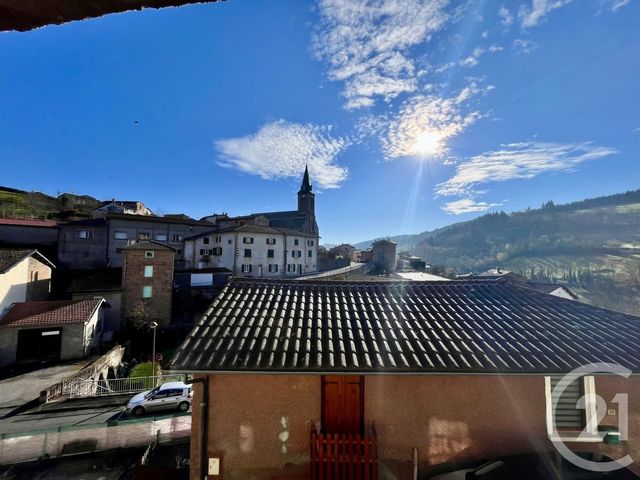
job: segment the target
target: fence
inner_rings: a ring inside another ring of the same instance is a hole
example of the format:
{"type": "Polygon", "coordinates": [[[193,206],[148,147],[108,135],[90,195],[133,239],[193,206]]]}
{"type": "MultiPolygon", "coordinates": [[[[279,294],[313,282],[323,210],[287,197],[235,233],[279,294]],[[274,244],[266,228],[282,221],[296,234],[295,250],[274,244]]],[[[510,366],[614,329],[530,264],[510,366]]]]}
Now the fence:
{"type": "Polygon", "coordinates": [[[315,480],[347,479],[351,480],[378,480],[378,474],[377,437],[373,426],[369,435],[337,434],[324,434],[312,431],[311,436],[310,451],[310,479],[315,480]]]}
{"type": "Polygon", "coordinates": [[[185,375],[180,374],[176,375],[166,375],[143,377],[123,378],[96,380],[98,379],[74,379],[69,382],[68,389],[69,398],[75,398],[96,397],[114,395],[139,393],[156,387],[164,383],[175,381],[185,381],[185,375]]]}
{"type": "Polygon", "coordinates": [[[0,465],[4,465],[31,461],[49,457],[53,458],[63,456],[70,450],[68,446],[80,443],[92,445],[91,451],[100,451],[137,446],[147,445],[152,441],[167,441],[190,437],[191,431],[191,414],[183,413],[174,414],[136,419],[113,421],[105,423],[58,427],[25,432],[6,434],[0,434],[0,465]]]}
{"type": "Polygon", "coordinates": [[[99,378],[101,374],[105,377],[109,367],[114,368],[120,363],[124,354],[124,347],[117,345],[104,355],[81,370],[76,373],[71,377],[63,380],[47,388],[40,393],[41,402],[49,402],[69,394],[71,384],[76,381],[81,380],[91,381],[95,378],[99,378]]]}

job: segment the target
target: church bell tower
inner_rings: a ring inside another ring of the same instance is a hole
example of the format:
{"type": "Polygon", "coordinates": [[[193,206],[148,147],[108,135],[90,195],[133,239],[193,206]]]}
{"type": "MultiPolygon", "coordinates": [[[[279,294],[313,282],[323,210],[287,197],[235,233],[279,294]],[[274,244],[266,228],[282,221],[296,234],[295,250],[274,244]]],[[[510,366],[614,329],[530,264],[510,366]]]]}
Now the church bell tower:
{"type": "Polygon", "coordinates": [[[300,189],[298,193],[298,212],[305,213],[308,217],[308,233],[316,235],[318,234],[318,228],[315,217],[315,195],[312,191],[312,188],[309,177],[308,168],[309,167],[305,166],[305,171],[300,189]]]}

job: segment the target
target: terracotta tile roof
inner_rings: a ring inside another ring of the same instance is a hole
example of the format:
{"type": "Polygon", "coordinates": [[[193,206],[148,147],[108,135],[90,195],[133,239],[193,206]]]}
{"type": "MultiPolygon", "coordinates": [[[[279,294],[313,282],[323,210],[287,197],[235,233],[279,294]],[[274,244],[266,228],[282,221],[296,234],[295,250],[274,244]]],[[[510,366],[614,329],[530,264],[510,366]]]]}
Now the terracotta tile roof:
{"type": "Polygon", "coordinates": [[[615,362],[640,373],[640,318],[549,295],[508,282],[492,280],[433,282],[304,282],[232,279],[181,346],[172,362],[172,369],[180,371],[277,372],[306,373],[334,372],[345,373],[432,373],[443,372],[466,373],[551,373],[566,372],[587,362],[615,362]]]}
{"type": "Polygon", "coordinates": [[[0,273],[3,273],[10,269],[24,259],[32,254],[37,251],[34,249],[0,249],[0,273]]]}
{"type": "Polygon", "coordinates": [[[0,320],[0,327],[47,326],[53,326],[65,324],[82,323],[89,321],[94,312],[104,301],[103,299],[90,299],[84,300],[45,301],[35,302],[23,302],[13,304],[8,311],[0,320]]]}
{"type": "Polygon", "coordinates": [[[55,269],[55,265],[50,261],[36,249],[4,249],[0,248],[0,275],[13,267],[27,257],[34,256],[43,263],[55,269]]]}
{"type": "Polygon", "coordinates": [[[0,219],[0,225],[30,226],[33,227],[54,227],[59,223],[52,220],[41,220],[19,219],[0,219]]]}

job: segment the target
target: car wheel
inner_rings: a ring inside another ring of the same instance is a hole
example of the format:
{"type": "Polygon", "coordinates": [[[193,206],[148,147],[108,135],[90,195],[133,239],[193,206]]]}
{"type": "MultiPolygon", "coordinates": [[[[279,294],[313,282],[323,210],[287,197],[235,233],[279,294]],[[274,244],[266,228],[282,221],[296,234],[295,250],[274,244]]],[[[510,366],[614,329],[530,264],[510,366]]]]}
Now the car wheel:
{"type": "Polygon", "coordinates": [[[183,412],[187,412],[190,406],[189,402],[183,401],[178,406],[179,411],[183,412]]]}
{"type": "Polygon", "coordinates": [[[135,416],[140,416],[144,414],[145,412],[144,408],[140,406],[136,406],[138,407],[133,408],[132,413],[135,416]]]}

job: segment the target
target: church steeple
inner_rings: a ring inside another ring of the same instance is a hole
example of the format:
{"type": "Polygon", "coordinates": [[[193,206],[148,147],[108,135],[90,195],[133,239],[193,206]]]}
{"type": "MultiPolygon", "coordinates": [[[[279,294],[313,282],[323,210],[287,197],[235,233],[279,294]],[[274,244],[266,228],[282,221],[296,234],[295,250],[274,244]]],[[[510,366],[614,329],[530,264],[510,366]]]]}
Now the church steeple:
{"type": "Polygon", "coordinates": [[[315,195],[312,191],[312,187],[309,176],[308,168],[306,165],[301,186],[298,195],[298,212],[306,214],[307,218],[307,232],[316,235],[318,234],[318,229],[315,217],[315,195]]]}
{"type": "Polygon", "coordinates": [[[306,164],[303,178],[300,190],[298,193],[300,194],[311,193],[312,191],[312,187],[309,178],[308,167],[306,164]]]}

